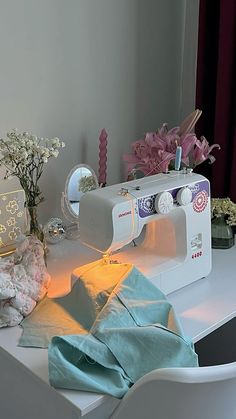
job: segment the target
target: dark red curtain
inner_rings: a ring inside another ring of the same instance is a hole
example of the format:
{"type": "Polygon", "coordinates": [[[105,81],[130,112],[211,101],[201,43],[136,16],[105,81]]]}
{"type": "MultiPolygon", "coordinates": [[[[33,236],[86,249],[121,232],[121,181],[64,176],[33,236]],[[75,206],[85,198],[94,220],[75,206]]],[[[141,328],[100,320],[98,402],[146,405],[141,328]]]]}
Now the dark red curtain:
{"type": "Polygon", "coordinates": [[[202,169],[204,173],[211,181],[212,197],[229,197],[236,203],[236,0],[200,0],[199,21],[198,55],[197,64],[196,107],[203,111],[201,118],[197,124],[196,130],[197,136],[204,135],[210,143],[218,143],[221,147],[221,151],[213,150],[216,160],[212,166],[204,164],[202,169]]]}

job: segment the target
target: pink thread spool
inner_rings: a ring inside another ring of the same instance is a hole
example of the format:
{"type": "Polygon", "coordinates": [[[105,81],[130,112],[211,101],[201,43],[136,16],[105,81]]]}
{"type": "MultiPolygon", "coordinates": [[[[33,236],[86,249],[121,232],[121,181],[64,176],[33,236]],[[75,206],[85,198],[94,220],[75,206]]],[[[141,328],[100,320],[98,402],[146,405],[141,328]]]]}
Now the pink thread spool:
{"type": "Polygon", "coordinates": [[[107,133],[105,129],[103,128],[100,134],[99,139],[99,179],[98,179],[100,187],[101,186],[105,186],[106,184],[106,174],[107,164],[106,166],[107,160],[107,133]]]}

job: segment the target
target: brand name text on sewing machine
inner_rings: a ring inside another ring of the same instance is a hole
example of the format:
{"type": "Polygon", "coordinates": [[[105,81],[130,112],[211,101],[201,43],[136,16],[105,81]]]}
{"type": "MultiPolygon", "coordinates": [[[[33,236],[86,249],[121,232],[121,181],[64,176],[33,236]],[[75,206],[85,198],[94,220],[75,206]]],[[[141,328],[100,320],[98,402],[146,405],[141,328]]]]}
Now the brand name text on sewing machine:
{"type": "Polygon", "coordinates": [[[126,211],[124,212],[119,214],[118,216],[119,218],[129,215],[131,215],[131,211],[126,211]]]}

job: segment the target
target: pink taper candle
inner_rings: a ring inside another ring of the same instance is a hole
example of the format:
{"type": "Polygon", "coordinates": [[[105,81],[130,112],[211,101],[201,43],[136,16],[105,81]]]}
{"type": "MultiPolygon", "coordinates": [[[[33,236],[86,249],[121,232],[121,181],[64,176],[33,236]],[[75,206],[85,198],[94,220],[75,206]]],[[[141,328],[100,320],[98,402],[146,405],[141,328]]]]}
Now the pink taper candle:
{"type": "Polygon", "coordinates": [[[106,183],[106,174],[107,164],[106,166],[107,160],[107,133],[105,129],[103,128],[100,134],[99,139],[99,178],[98,180],[100,185],[105,185],[106,183]]]}

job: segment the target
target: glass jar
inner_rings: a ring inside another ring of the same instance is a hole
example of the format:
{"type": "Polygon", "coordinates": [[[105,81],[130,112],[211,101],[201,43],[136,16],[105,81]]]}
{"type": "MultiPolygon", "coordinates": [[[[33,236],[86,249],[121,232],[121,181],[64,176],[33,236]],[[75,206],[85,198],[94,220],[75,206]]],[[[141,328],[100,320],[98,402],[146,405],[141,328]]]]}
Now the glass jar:
{"type": "Polygon", "coordinates": [[[212,244],[212,248],[219,249],[226,249],[231,248],[234,244],[235,240],[234,239],[234,233],[231,226],[227,224],[224,213],[218,217],[213,218],[212,221],[211,226],[212,244]]]}

